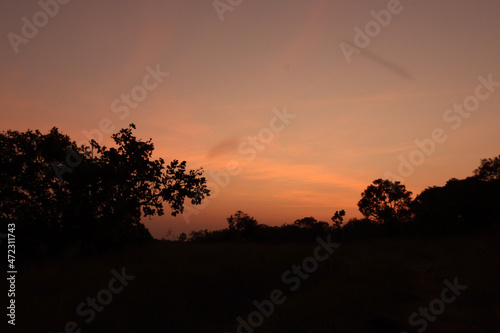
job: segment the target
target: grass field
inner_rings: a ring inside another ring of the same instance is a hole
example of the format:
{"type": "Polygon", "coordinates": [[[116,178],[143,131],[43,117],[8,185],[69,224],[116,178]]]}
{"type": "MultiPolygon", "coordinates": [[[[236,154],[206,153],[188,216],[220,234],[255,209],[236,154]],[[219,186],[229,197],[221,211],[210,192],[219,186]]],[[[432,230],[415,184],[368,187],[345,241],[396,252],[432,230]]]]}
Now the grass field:
{"type": "MultiPolygon", "coordinates": [[[[276,289],[283,291],[282,304],[274,305],[274,312],[254,332],[416,332],[424,327],[422,323],[412,326],[409,322],[410,315],[440,298],[447,279],[453,283],[455,276],[461,285],[467,286],[433,321],[429,320],[425,332],[483,332],[487,333],[500,332],[500,259],[500,236],[496,234],[427,239],[386,239],[351,241],[343,243],[305,279],[295,291],[291,291],[292,283],[283,282],[282,275],[294,265],[313,255],[318,243],[258,244],[253,243],[225,244],[202,244],[158,241],[144,248],[98,257],[73,259],[67,258],[31,265],[19,273],[16,289],[17,317],[15,332],[114,332],[237,332],[239,315],[246,320],[249,314],[257,310],[253,300],[260,302],[270,299],[270,293],[276,289]],[[77,307],[89,297],[95,297],[102,289],[109,289],[109,282],[114,276],[110,270],[121,272],[122,268],[134,278],[109,300],[101,297],[108,303],[87,323],[90,315],[77,315],[77,307]]],[[[240,333],[254,330],[240,328],[240,333]]]]}

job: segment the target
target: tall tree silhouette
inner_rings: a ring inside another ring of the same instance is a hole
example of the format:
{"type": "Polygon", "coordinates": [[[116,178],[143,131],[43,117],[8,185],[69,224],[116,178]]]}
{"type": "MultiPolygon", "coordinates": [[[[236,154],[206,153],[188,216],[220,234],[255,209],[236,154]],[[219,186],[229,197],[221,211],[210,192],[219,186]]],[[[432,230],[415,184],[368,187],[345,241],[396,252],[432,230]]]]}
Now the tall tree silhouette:
{"type": "Polygon", "coordinates": [[[24,250],[28,252],[33,251],[44,252],[43,244],[57,244],[59,239],[64,210],[70,199],[68,189],[59,182],[50,163],[55,160],[65,161],[67,153],[67,148],[77,149],[75,144],[68,137],[60,133],[55,127],[47,134],[43,135],[38,131],[29,130],[23,133],[15,131],[8,131],[0,134],[0,223],[3,227],[8,223],[15,223],[18,246],[19,252],[24,250]]]}
{"type": "Polygon", "coordinates": [[[7,221],[15,222],[25,238],[39,244],[50,244],[53,250],[58,251],[53,245],[72,244],[82,248],[105,248],[151,238],[150,234],[140,220],[142,216],[164,215],[163,203],[170,205],[172,216],[183,212],[185,198],[190,199],[192,204],[199,204],[209,193],[202,169],[186,171],[186,161],[173,160],[167,167],[162,158],[152,160],[153,144],[150,140],[145,142],[137,139],[132,132],[136,125],[132,124],[112,136],[117,147],[109,149],[92,140],[90,147],[84,146],[79,147],[66,136],[61,134],[54,127],[48,135],[42,135],[39,131],[22,133],[11,131],[0,134],[1,157],[0,162],[0,178],[2,182],[0,189],[0,215],[3,224],[7,221]],[[79,163],[68,167],[68,154],[73,154],[73,160],[78,157],[79,163]],[[54,161],[61,166],[54,173],[54,161]]]}

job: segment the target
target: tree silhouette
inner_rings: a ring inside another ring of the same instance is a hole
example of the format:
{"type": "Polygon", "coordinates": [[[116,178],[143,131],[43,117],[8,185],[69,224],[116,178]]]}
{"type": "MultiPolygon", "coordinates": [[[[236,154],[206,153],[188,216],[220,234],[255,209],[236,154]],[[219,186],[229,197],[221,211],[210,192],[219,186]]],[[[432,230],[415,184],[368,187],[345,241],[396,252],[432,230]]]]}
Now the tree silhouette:
{"type": "Polygon", "coordinates": [[[239,209],[236,213],[227,218],[229,229],[235,231],[247,231],[247,232],[255,228],[258,224],[258,222],[252,217],[240,210],[239,209]]]}
{"type": "Polygon", "coordinates": [[[299,227],[309,229],[313,228],[318,222],[314,217],[303,217],[305,218],[295,220],[293,224],[299,227]]]}
{"type": "Polygon", "coordinates": [[[313,217],[303,217],[305,218],[295,220],[293,224],[295,228],[299,228],[298,232],[306,239],[310,239],[322,235],[324,235],[330,231],[330,225],[326,222],[322,221],[318,221],[313,217]]]}
{"type": "Polygon", "coordinates": [[[496,179],[500,179],[500,155],[494,158],[482,159],[480,165],[474,172],[475,177],[481,180],[490,181],[496,179]]]}
{"type": "Polygon", "coordinates": [[[343,223],[345,212],[346,211],[342,210],[340,211],[336,211],[334,215],[331,218],[332,221],[334,226],[338,229],[340,229],[343,223]]]}
{"type": "Polygon", "coordinates": [[[360,212],[367,218],[379,223],[391,226],[398,222],[405,222],[409,220],[411,216],[411,192],[406,190],[405,186],[398,181],[394,182],[387,180],[377,179],[362,193],[362,197],[358,204],[360,212]]]}
{"type": "Polygon", "coordinates": [[[451,179],[442,187],[430,187],[424,190],[417,197],[414,202],[414,209],[416,222],[419,230],[424,233],[433,234],[468,233],[475,230],[479,230],[500,224],[500,179],[494,179],[489,181],[485,181],[474,177],[469,177],[463,180],[451,179]]]}
{"type": "Polygon", "coordinates": [[[77,147],[74,142],[54,128],[44,136],[38,131],[0,133],[0,179],[2,183],[0,190],[0,216],[3,223],[14,222],[28,244],[49,245],[56,253],[64,243],[87,249],[104,249],[116,245],[122,245],[152,238],[140,220],[142,216],[164,215],[163,203],[170,205],[172,216],[183,212],[185,198],[190,199],[192,204],[199,204],[204,197],[209,195],[202,169],[186,171],[186,162],[174,160],[167,166],[162,158],[151,160],[154,145],[150,140],[145,142],[137,139],[132,132],[136,125],[132,124],[112,136],[117,148],[109,149],[92,140],[90,147],[85,146],[77,147]]]}
{"type": "Polygon", "coordinates": [[[187,240],[187,236],[184,232],[180,234],[178,238],[179,241],[181,242],[185,242],[187,240]]]}

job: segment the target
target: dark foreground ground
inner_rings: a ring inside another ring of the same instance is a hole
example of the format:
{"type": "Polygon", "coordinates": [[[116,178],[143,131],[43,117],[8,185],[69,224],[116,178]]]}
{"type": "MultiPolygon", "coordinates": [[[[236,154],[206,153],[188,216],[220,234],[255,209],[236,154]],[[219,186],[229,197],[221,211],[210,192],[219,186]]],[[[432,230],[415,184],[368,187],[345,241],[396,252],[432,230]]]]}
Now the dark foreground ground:
{"type": "Polygon", "coordinates": [[[500,235],[478,235],[431,239],[383,239],[345,242],[314,270],[313,262],[305,260],[311,272],[306,280],[291,272],[283,279],[281,275],[313,254],[318,244],[200,244],[169,242],[157,242],[148,247],[124,253],[90,258],[62,259],[30,266],[19,273],[16,288],[17,315],[15,327],[5,325],[6,317],[2,318],[2,332],[97,332],[237,332],[239,315],[248,323],[248,316],[257,310],[254,300],[262,303],[269,318],[255,312],[250,319],[259,328],[240,328],[239,332],[379,332],[441,332],[500,332],[500,235]],[[284,294],[275,298],[279,303],[270,315],[270,293],[277,288],[284,294]],[[456,277],[458,285],[467,285],[466,290],[446,291],[445,279],[453,284],[456,277]],[[123,284],[114,279],[113,270],[121,274],[123,267],[130,277],[123,284]],[[97,296],[105,304],[93,310],[86,298],[97,296]],[[417,311],[433,306],[434,312],[428,311],[428,319],[417,311]],[[412,325],[408,318],[415,312],[412,325]],[[261,316],[267,318],[261,324],[261,316]]]}

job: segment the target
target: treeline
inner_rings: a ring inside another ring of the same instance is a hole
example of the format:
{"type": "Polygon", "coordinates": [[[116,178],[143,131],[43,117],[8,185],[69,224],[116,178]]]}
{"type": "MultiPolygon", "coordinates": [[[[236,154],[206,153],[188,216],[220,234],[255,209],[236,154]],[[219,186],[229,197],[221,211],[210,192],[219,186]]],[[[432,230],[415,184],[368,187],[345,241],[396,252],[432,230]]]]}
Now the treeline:
{"type": "Polygon", "coordinates": [[[332,217],[330,222],[318,221],[313,217],[306,217],[281,226],[271,226],[260,224],[246,213],[239,211],[227,218],[229,228],[213,231],[204,230],[191,232],[188,239],[184,234],[178,239],[182,241],[187,240],[195,242],[248,241],[262,242],[303,241],[312,241],[318,237],[330,234],[339,239],[352,239],[394,236],[440,236],[458,234],[469,234],[480,231],[498,231],[500,227],[500,156],[492,159],[482,159],[479,167],[474,171],[474,175],[463,180],[451,179],[442,187],[429,187],[412,200],[412,194],[400,182],[380,179],[375,180],[362,194],[358,206],[364,218],[354,218],[344,223],[345,210],[337,211],[332,217]]]}
{"type": "MultiPolygon", "coordinates": [[[[79,146],[55,127],[47,134],[29,130],[25,132],[9,131],[0,133],[0,233],[15,232],[18,257],[43,257],[65,253],[100,253],[134,244],[147,243],[153,239],[140,219],[163,214],[165,203],[173,215],[183,212],[185,199],[196,205],[209,195],[202,169],[187,170],[185,161],[172,160],[168,165],[162,158],[152,159],[154,146],[151,140],[143,141],[132,135],[136,126],[132,124],[111,136],[116,146],[108,148],[92,140],[89,146],[79,146]]],[[[401,182],[377,179],[362,193],[358,206],[364,218],[350,220],[344,223],[345,211],[337,211],[328,222],[318,221],[312,217],[306,217],[281,226],[269,226],[260,224],[247,214],[240,211],[228,218],[228,228],[215,231],[202,230],[179,236],[181,241],[310,241],[327,234],[345,238],[358,238],[391,235],[443,235],[496,229],[500,224],[500,157],[485,159],[471,177],[463,180],[451,179],[445,186],[428,188],[414,198],[401,182]]]]}

